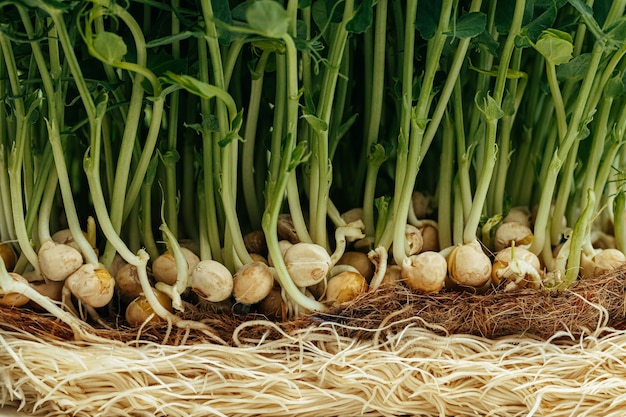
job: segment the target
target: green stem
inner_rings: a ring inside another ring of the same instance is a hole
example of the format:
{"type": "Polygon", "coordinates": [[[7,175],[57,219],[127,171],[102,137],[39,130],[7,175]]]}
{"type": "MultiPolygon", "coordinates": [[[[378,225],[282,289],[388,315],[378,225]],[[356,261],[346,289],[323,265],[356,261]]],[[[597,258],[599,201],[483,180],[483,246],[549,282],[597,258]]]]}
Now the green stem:
{"type": "Polygon", "coordinates": [[[455,192],[456,197],[454,201],[455,206],[460,205],[461,212],[462,216],[457,221],[455,216],[455,226],[463,225],[469,216],[472,202],[471,185],[469,170],[471,157],[474,149],[466,149],[463,103],[461,81],[457,78],[455,85],[453,102],[454,128],[456,140],[456,155],[458,166],[458,173],[457,178],[459,193],[456,193],[456,185],[455,192]]]}
{"type": "MultiPolygon", "coordinates": [[[[310,191],[310,227],[312,241],[327,248],[327,227],[326,220],[330,186],[331,180],[329,166],[329,131],[327,130],[312,133],[316,145],[314,154],[312,156],[312,166],[311,175],[317,177],[316,189],[310,191]]],[[[324,73],[317,110],[317,116],[329,126],[332,114],[338,76],[347,40],[348,34],[346,27],[347,22],[351,19],[354,13],[354,0],[345,0],[342,21],[334,28],[332,41],[329,49],[328,62],[324,73]]]]}
{"type": "MultiPolygon", "coordinates": [[[[598,172],[605,149],[606,140],[609,134],[609,126],[610,128],[609,118],[613,102],[613,97],[607,97],[601,102],[597,114],[593,116],[597,123],[594,123],[594,128],[591,148],[587,162],[585,166],[584,176],[582,188],[584,190],[594,187],[598,179],[598,172]]],[[[581,197],[581,211],[586,205],[586,194],[581,197]]],[[[601,194],[595,194],[600,196],[601,194]]]]}
{"type": "MultiPolygon", "coordinates": [[[[463,244],[463,238],[464,222],[462,221],[464,217],[464,205],[460,197],[462,194],[460,182],[460,173],[455,179],[453,186],[456,198],[454,198],[453,212],[452,237],[452,243],[455,245],[459,245],[463,244]]],[[[440,245],[440,249],[445,249],[445,246],[440,245]]]]}
{"type": "Polygon", "coordinates": [[[452,121],[448,115],[444,120],[443,129],[443,141],[440,162],[438,198],[438,228],[439,246],[442,250],[452,245],[452,224],[451,226],[452,214],[453,180],[454,158],[454,127],[452,121]]]}
{"type": "Polygon", "coordinates": [[[50,225],[50,219],[53,206],[55,201],[56,191],[58,180],[56,169],[51,169],[47,178],[45,190],[42,197],[38,213],[39,217],[38,224],[38,229],[40,244],[47,240],[51,240],[50,225]]]}
{"type": "MultiPolygon", "coordinates": [[[[486,130],[485,151],[482,168],[479,176],[469,217],[465,226],[463,236],[464,243],[472,242],[476,237],[477,231],[491,181],[495,165],[496,153],[496,139],[498,118],[489,118],[486,123],[486,130]]],[[[513,18],[510,29],[501,54],[493,95],[493,100],[500,109],[502,104],[509,65],[515,47],[514,42],[515,38],[520,30],[525,8],[525,0],[521,0],[516,2],[513,18]]]]}
{"type": "MultiPolygon", "coordinates": [[[[217,169],[214,157],[219,159],[219,152],[213,152],[214,145],[212,134],[206,126],[202,131],[202,172],[203,178],[200,182],[203,186],[203,190],[199,194],[203,199],[201,206],[205,208],[202,212],[205,216],[205,227],[200,229],[201,234],[207,237],[199,240],[208,244],[208,248],[203,246],[201,251],[202,259],[213,259],[217,261],[222,260],[220,238],[217,213],[218,211],[214,181],[214,174],[217,169]]],[[[207,57],[207,46],[205,42],[198,42],[199,68],[198,77],[201,81],[209,83],[209,65],[207,57]]],[[[211,109],[210,100],[200,96],[200,107],[202,117],[208,117],[211,113],[211,109]]]]}
{"type": "Polygon", "coordinates": [[[247,213],[253,228],[259,228],[262,215],[262,203],[257,200],[257,196],[254,177],[261,174],[260,172],[255,172],[254,165],[255,150],[260,106],[264,80],[265,76],[265,67],[272,52],[265,50],[260,56],[255,69],[258,78],[254,79],[252,83],[243,138],[244,140],[242,147],[242,189],[247,213]]]}
{"type": "MultiPolygon", "coordinates": [[[[4,143],[0,139],[0,204],[1,208],[0,213],[0,241],[14,240],[16,238],[11,203],[11,196],[9,174],[9,167],[7,154],[4,143]]],[[[0,121],[0,132],[0,134],[4,135],[4,129],[0,121]]],[[[3,121],[5,117],[0,117],[3,121]]]]}
{"type": "MultiPolygon", "coordinates": [[[[393,257],[397,264],[401,264],[406,256],[406,250],[405,225],[412,196],[423,153],[422,146],[428,147],[434,136],[434,131],[429,131],[429,136],[425,138],[425,132],[427,128],[435,76],[440,58],[447,38],[447,31],[452,9],[453,1],[449,0],[444,0],[437,30],[434,36],[428,43],[426,58],[426,66],[423,77],[420,92],[416,106],[412,110],[410,125],[411,126],[406,167],[404,171],[396,171],[396,181],[402,184],[399,194],[395,194],[394,217],[393,257]]],[[[444,87],[445,93],[449,99],[454,87],[454,79],[444,87]]],[[[440,121],[443,113],[434,114],[440,121]]],[[[446,96],[441,100],[447,102],[446,96]]],[[[455,58],[462,60],[457,55],[455,58]]],[[[455,61],[455,65],[461,64],[455,61]]]]}
{"type": "MultiPolygon", "coordinates": [[[[366,110],[367,128],[365,132],[365,145],[361,154],[361,160],[367,160],[371,147],[378,141],[383,111],[383,103],[385,83],[385,51],[386,41],[388,0],[380,0],[376,6],[376,16],[374,36],[374,44],[371,62],[371,75],[372,79],[371,94],[369,98],[369,105],[366,110]]],[[[368,163],[366,164],[360,163],[356,177],[361,178],[365,175],[363,198],[363,218],[366,236],[375,237],[374,203],[376,180],[380,165],[368,163]]]]}
{"type": "MultiPolygon", "coordinates": [[[[186,130],[183,134],[182,170],[183,182],[181,189],[182,219],[186,236],[193,240],[197,241],[199,236],[199,232],[197,223],[198,217],[197,203],[198,199],[194,161],[195,155],[194,142],[196,141],[190,136],[195,134],[190,130],[186,130]]],[[[187,114],[193,114],[190,108],[187,114]]],[[[198,108],[194,106],[193,109],[195,110],[198,108]]],[[[194,100],[193,104],[198,104],[194,100]]]]}
{"type": "Polygon", "coordinates": [[[626,254],[626,191],[622,190],[615,196],[613,209],[614,211],[614,234],[617,248],[623,253],[626,254]]]}
{"type": "Polygon", "coordinates": [[[71,233],[74,240],[79,247],[87,263],[94,265],[99,265],[98,257],[90,243],[83,234],[74,202],[66,164],[58,125],[56,120],[53,119],[47,122],[50,143],[54,157],[56,170],[58,177],[66,216],[71,233]]]}
{"type": "Polygon", "coordinates": [[[304,295],[292,280],[287,269],[279,246],[277,230],[277,225],[283,198],[287,185],[291,170],[296,167],[289,167],[292,163],[292,158],[295,140],[294,136],[288,135],[285,141],[285,148],[282,155],[280,166],[280,175],[274,178],[270,178],[266,187],[266,193],[268,200],[268,204],[265,210],[262,221],[262,228],[265,234],[268,247],[269,255],[273,260],[277,275],[276,275],[281,287],[295,303],[311,311],[321,310],[325,310],[325,305],[304,295]]]}
{"type": "Polygon", "coordinates": [[[152,219],[152,185],[153,183],[148,174],[144,183],[141,189],[141,215],[142,237],[142,241],[145,248],[151,259],[156,259],[160,254],[154,238],[152,219]]]}
{"type": "MultiPolygon", "coordinates": [[[[514,124],[520,105],[526,89],[527,81],[527,76],[520,79],[513,78],[509,80],[507,90],[509,105],[505,107],[500,129],[499,156],[496,168],[496,172],[494,176],[493,187],[491,191],[489,208],[488,212],[492,215],[504,213],[504,205],[506,198],[505,192],[508,174],[510,170],[512,147],[512,140],[514,124]]],[[[521,61],[522,49],[516,49],[513,54],[512,69],[519,72],[521,61]]],[[[506,97],[503,102],[507,103],[506,97]]]]}
{"type": "MultiPolygon", "coordinates": [[[[133,178],[130,183],[125,194],[124,210],[122,214],[122,223],[127,219],[130,214],[131,209],[139,195],[144,178],[158,141],[164,110],[165,100],[165,96],[161,95],[153,100],[150,122],[145,141],[142,147],[141,154],[134,173],[133,178]]],[[[129,143],[129,148],[132,148],[132,144],[129,143]]],[[[115,176],[117,181],[118,175],[115,176]]]]}
{"type": "Polygon", "coordinates": [[[375,237],[375,224],[374,205],[376,186],[376,181],[382,161],[379,163],[370,161],[368,164],[368,168],[366,172],[366,177],[364,185],[363,206],[363,217],[365,228],[365,233],[367,237],[375,237]]]}
{"type": "Polygon", "coordinates": [[[26,114],[25,106],[22,95],[14,54],[9,39],[0,31],[0,44],[9,79],[10,91],[9,95],[12,99],[17,126],[14,143],[8,159],[8,173],[13,226],[21,250],[36,271],[39,272],[39,267],[37,255],[32,246],[26,227],[24,213],[23,194],[22,175],[23,157],[27,143],[28,121],[30,114],[26,114]]]}
{"type": "Polygon", "coordinates": [[[411,110],[413,99],[413,78],[414,64],[415,42],[415,24],[417,8],[417,0],[407,0],[406,15],[405,19],[403,45],[399,50],[403,50],[402,75],[402,84],[400,116],[400,123],[397,141],[396,170],[396,178],[394,186],[394,213],[398,212],[399,199],[396,197],[402,195],[403,183],[407,168],[407,161],[409,150],[409,138],[411,127],[411,110]]]}
{"type": "Polygon", "coordinates": [[[558,150],[553,154],[550,166],[551,172],[546,176],[541,195],[539,205],[535,222],[533,242],[529,250],[536,254],[540,253],[543,248],[547,232],[546,228],[550,212],[550,207],[561,163],[567,156],[574,142],[579,138],[581,126],[580,125],[587,100],[590,96],[592,86],[605,49],[603,41],[597,41],[594,46],[588,68],[582,84],[579,90],[577,98],[568,127],[567,134],[558,150]]]}
{"type": "Polygon", "coordinates": [[[560,182],[554,204],[551,217],[552,217],[550,228],[550,241],[551,245],[555,245],[559,244],[564,231],[562,228],[562,219],[565,214],[572,196],[571,190],[574,179],[574,173],[577,162],[578,143],[574,143],[570,152],[567,157],[565,164],[560,173],[560,182]]]}
{"type": "MultiPolygon", "coordinates": [[[[286,115],[287,135],[298,139],[298,75],[297,71],[298,65],[297,49],[291,35],[284,35],[282,39],[285,45],[286,73],[287,117],[286,115]]],[[[286,187],[289,209],[294,227],[301,242],[311,242],[312,240],[306,225],[302,211],[296,177],[296,169],[289,173],[289,178],[286,187]]]]}
{"type": "Polygon", "coordinates": [[[564,280],[557,288],[564,289],[569,287],[576,282],[579,274],[582,249],[584,245],[585,240],[589,238],[590,229],[596,207],[595,195],[592,189],[587,189],[587,203],[574,227],[572,232],[567,264],[567,269],[564,280]]]}
{"type": "MultiPolygon", "coordinates": [[[[253,262],[245,247],[236,209],[238,141],[232,140],[222,148],[221,193],[227,227],[227,231],[231,236],[236,254],[241,262],[245,264],[253,262]]],[[[211,2],[202,0],[201,5],[205,27],[205,39],[209,49],[215,86],[226,93],[226,82],[220,49],[211,2]]],[[[223,100],[218,100],[216,104],[218,121],[221,131],[215,135],[222,140],[223,133],[231,131],[231,123],[237,113],[236,108],[226,108],[223,100]]]]}
{"type": "MultiPolygon", "coordinates": [[[[165,165],[165,218],[170,232],[176,237],[178,236],[178,206],[177,197],[178,192],[177,183],[177,166],[175,162],[168,159],[165,165]]],[[[169,99],[169,104],[167,140],[167,152],[171,154],[177,153],[177,140],[179,132],[179,113],[180,91],[176,90],[171,93],[169,99]]],[[[177,13],[171,12],[171,34],[177,34],[180,32],[180,22],[176,14],[177,13]]],[[[172,52],[172,56],[175,60],[180,58],[180,41],[176,40],[171,44],[172,52]]],[[[180,1],[179,0],[172,0],[172,9],[178,9],[180,1]]]]}
{"type": "Polygon", "coordinates": [[[556,74],[556,66],[552,63],[546,60],[546,73],[550,90],[554,104],[554,108],[556,115],[556,123],[559,137],[562,142],[567,132],[567,117],[556,74]]]}
{"type": "MultiPolygon", "coordinates": [[[[142,111],[142,102],[144,95],[144,90],[141,84],[144,77],[150,80],[156,97],[160,96],[161,90],[159,82],[151,72],[146,68],[147,58],[144,35],[141,28],[131,14],[120,6],[99,0],[91,0],[97,4],[110,8],[111,12],[122,20],[130,30],[136,47],[136,63],[124,62],[110,63],[115,66],[138,74],[134,79],[121,143],[117,160],[111,200],[110,215],[111,222],[119,235],[124,221],[135,204],[138,195],[141,182],[145,172],[138,168],[133,175],[133,180],[136,184],[132,190],[128,186],[132,157],[137,135],[139,123],[142,111]]],[[[102,260],[105,265],[110,265],[115,254],[113,246],[107,242],[102,260]]],[[[147,139],[142,154],[143,165],[140,161],[140,167],[148,166],[146,160],[151,157],[153,149],[150,145],[151,140],[147,139]]],[[[152,115],[151,126],[155,125],[160,126],[161,116],[157,110],[157,103],[155,102],[152,115]]]]}

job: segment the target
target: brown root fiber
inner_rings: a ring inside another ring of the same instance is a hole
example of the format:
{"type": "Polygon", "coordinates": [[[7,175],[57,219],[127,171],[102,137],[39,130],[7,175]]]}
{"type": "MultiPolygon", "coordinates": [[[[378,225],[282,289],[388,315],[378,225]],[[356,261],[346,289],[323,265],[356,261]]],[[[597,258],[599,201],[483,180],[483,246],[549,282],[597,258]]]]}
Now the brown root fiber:
{"type": "MultiPolygon", "coordinates": [[[[529,289],[506,293],[493,291],[482,294],[449,291],[431,295],[418,294],[401,285],[381,288],[365,294],[350,302],[335,306],[324,312],[315,312],[284,323],[270,323],[261,316],[238,317],[227,313],[188,311],[185,318],[201,321],[215,330],[215,334],[209,335],[197,331],[168,327],[164,325],[144,327],[141,331],[110,322],[110,328],[94,327],[93,332],[101,337],[124,342],[140,339],[171,344],[188,344],[212,342],[221,339],[227,344],[238,344],[242,340],[272,340],[305,328],[337,325],[336,330],[343,336],[361,339],[371,339],[381,332],[399,332],[407,326],[427,328],[440,334],[468,334],[492,339],[509,335],[525,335],[548,339],[562,331],[575,336],[604,327],[624,328],[626,323],[626,267],[597,278],[581,281],[568,290],[558,293],[529,289]]],[[[72,340],[73,334],[66,325],[47,315],[24,309],[1,307],[0,312],[0,328],[22,330],[47,340],[72,340]]]]}

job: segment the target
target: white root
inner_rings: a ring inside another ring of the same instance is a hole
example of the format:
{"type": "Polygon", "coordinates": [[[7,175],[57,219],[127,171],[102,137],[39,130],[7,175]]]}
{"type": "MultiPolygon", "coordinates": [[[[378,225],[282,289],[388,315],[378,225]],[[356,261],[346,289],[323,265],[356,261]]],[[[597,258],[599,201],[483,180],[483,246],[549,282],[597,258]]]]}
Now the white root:
{"type": "Polygon", "coordinates": [[[366,237],[364,232],[365,226],[362,220],[360,219],[352,223],[349,223],[344,226],[336,227],[335,232],[336,246],[335,250],[331,256],[331,267],[335,265],[343,255],[346,248],[347,242],[352,242],[366,237]]]}
{"type": "Polygon", "coordinates": [[[370,283],[370,288],[374,289],[378,288],[383,281],[387,270],[388,252],[384,247],[380,246],[375,249],[369,252],[368,257],[375,266],[375,272],[373,277],[370,283]]]}

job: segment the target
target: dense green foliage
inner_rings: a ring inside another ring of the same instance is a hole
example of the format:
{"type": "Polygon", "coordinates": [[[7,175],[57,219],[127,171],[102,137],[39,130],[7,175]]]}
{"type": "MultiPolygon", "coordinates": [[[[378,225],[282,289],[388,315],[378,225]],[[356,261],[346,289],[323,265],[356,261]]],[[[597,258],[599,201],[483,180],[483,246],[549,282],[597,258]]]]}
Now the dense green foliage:
{"type": "MultiPolygon", "coordinates": [[[[625,41],[624,1],[596,0],[591,8],[581,0],[443,0],[439,2],[410,0],[191,1],[17,0],[2,3],[0,89],[0,241],[10,241],[21,256],[15,271],[37,270],[37,248],[55,231],[68,225],[87,262],[111,265],[117,252],[130,263],[143,247],[152,259],[177,240],[190,239],[198,245],[200,258],[220,260],[233,272],[251,260],[243,238],[249,232],[264,229],[270,253],[280,254],[276,232],[279,213],[289,213],[299,241],[318,243],[332,253],[334,229],[346,225],[339,213],[361,207],[367,248],[391,248],[397,264],[406,257],[405,226],[413,211],[411,201],[415,190],[429,197],[429,209],[423,218],[437,221],[440,249],[481,239],[486,250],[493,250],[493,233],[511,207],[521,206],[536,210],[531,251],[542,256],[548,272],[559,271],[551,285],[569,284],[579,273],[574,260],[565,279],[565,265],[552,258],[552,248],[570,238],[570,261],[591,245],[592,225],[601,233],[615,233],[616,247],[625,251],[623,177],[626,155],[622,150],[626,130],[625,41]],[[90,215],[96,218],[98,240],[95,252],[81,231],[90,215]]],[[[277,264],[280,285],[290,286],[288,273],[277,264]]]]}

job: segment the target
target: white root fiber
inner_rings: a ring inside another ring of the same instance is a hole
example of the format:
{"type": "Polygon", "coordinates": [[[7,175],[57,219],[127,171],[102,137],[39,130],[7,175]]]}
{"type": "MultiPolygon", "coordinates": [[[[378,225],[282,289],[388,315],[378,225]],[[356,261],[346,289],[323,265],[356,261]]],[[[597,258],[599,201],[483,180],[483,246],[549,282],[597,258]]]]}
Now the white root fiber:
{"type": "Polygon", "coordinates": [[[274,341],[234,339],[238,346],[211,344],[174,346],[142,341],[127,343],[112,341],[108,343],[44,341],[19,330],[0,330],[0,403],[15,405],[34,416],[248,416],[262,414],[276,416],[359,416],[363,415],[492,416],[622,416],[626,407],[625,385],[626,332],[604,329],[574,339],[563,333],[549,342],[516,335],[494,340],[474,336],[456,335],[444,336],[410,325],[400,332],[392,333],[382,329],[372,340],[360,341],[339,335],[336,324],[303,329],[274,341]]]}

